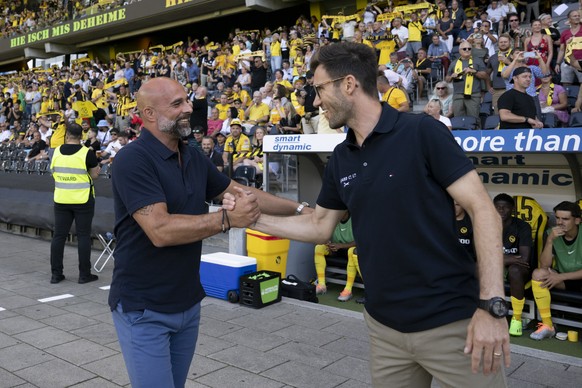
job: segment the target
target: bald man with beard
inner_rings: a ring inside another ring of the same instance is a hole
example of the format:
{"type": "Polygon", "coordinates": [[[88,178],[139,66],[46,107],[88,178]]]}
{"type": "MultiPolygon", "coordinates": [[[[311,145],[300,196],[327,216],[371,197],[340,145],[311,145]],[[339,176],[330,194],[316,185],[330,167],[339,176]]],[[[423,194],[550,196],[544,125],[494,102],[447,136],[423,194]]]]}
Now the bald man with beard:
{"type": "Polygon", "coordinates": [[[177,82],[166,77],[159,77],[144,83],[137,94],[137,106],[144,124],[140,137],[122,149],[116,156],[112,179],[116,220],[114,232],[116,236],[115,264],[109,298],[109,303],[131,384],[135,387],[184,387],[196,346],[200,317],[200,303],[205,295],[199,277],[202,240],[217,233],[226,232],[232,227],[246,227],[256,222],[261,212],[272,214],[290,215],[303,208],[295,202],[275,197],[261,191],[239,185],[220,173],[204,154],[180,142],[191,133],[189,120],[192,106],[183,87],[177,82]],[[223,201],[222,210],[209,214],[205,201],[219,199],[223,201]]]}

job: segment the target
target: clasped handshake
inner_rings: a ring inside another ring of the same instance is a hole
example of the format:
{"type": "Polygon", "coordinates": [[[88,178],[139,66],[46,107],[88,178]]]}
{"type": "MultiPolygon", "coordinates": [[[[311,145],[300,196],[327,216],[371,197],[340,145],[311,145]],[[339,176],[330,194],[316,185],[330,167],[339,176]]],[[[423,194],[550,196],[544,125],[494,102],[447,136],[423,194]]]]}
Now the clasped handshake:
{"type": "Polygon", "coordinates": [[[249,190],[245,190],[239,187],[234,187],[234,193],[226,193],[223,198],[222,204],[222,208],[227,211],[231,227],[244,228],[256,223],[261,213],[256,195],[249,190]]]}

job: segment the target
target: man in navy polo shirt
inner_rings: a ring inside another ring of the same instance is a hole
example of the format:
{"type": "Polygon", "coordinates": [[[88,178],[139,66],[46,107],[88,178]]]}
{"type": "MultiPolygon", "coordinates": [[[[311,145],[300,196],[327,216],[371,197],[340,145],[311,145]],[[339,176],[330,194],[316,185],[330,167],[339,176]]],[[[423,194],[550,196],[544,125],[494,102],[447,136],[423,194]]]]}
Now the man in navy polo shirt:
{"type": "Polygon", "coordinates": [[[255,189],[238,185],[219,172],[207,157],[200,152],[183,144],[180,139],[191,132],[189,118],[192,106],[183,87],[178,82],[161,76],[144,83],[137,95],[137,104],[144,126],[139,139],[127,145],[116,156],[112,179],[116,219],[114,231],[117,239],[113,277],[108,299],[132,387],[184,387],[195,348],[200,318],[200,302],[205,295],[199,277],[202,239],[233,227],[245,227],[256,221],[261,211],[284,215],[310,211],[294,202],[276,197],[255,189]],[[215,198],[224,199],[222,212],[208,213],[205,202],[215,198]]]}
{"type": "Polygon", "coordinates": [[[327,241],[345,209],[351,212],[361,272],[366,284],[365,318],[369,329],[371,353],[370,364],[373,387],[430,387],[433,376],[446,386],[461,387],[505,387],[506,383],[502,365],[509,366],[510,356],[506,306],[503,296],[503,264],[500,219],[477,173],[447,128],[432,117],[399,112],[378,100],[376,86],[377,63],[375,53],[363,44],[342,43],[321,47],[311,61],[317,95],[314,104],[321,107],[332,128],[349,126],[346,140],[336,147],[325,170],[322,187],[313,214],[296,217],[274,217],[262,214],[255,228],[280,236],[319,243],[327,241]],[[455,219],[454,200],[464,208],[473,221],[479,280],[475,276],[475,262],[458,241],[455,219]]]}

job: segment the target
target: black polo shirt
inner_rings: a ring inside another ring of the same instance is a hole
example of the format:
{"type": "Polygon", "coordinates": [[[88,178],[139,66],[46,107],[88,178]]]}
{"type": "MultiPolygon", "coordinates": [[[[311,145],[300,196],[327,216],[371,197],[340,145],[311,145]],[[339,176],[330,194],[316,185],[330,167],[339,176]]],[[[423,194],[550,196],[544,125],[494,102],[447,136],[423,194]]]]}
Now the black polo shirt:
{"type": "Polygon", "coordinates": [[[366,309],[374,319],[400,332],[415,332],[433,328],[473,316],[477,305],[478,287],[475,275],[475,262],[458,242],[453,201],[445,189],[473,169],[473,165],[455,141],[451,133],[442,123],[427,115],[400,113],[383,103],[380,121],[360,148],[357,144],[353,130],[348,131],[347,139],[336,147],[325,170],[323,186],[316,204],[325,208],[339,210],[350,209],[360,265],[366,289],[366,309]]]}
{"type": "Polygon", "coordinates": [[[112,180],[116,221],[114,232],[118,242],[115,251],[115,264],[108,303],[112,311],[120,301],[124,311],[148,309],[165,313],[183,312],[202,300],[205,294],[200,282],[199,272],[202,242],[159,248],[154,246],[131,214],[145,206],[160,202],[166,203],[170,214],[197,215],[207,213],[206,201],[215,197],[228,188],[230,179],[218,171],[208,158],[199,151],[180,143],[182,169],[178,162],[178,154],[165,147],[145,127],[138,139],[124,147],[116,156],[112,174],[112,180]]]}

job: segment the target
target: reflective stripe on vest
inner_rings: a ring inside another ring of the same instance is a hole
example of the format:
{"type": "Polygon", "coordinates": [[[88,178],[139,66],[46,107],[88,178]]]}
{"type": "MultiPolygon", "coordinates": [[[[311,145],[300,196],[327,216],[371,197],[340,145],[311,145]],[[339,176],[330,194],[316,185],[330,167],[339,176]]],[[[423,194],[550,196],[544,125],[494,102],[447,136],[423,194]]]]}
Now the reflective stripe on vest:
{"type": "Polygon", "coordinates": [[[92,188],[92,180],[86,168],[86,159],[89,148],[83,147],[73,155],[63,155],[60,151],[60,146],[55,150],[51,164],[51,169],[55,181],[54,202],[62,204],[81,204],[86,203],[89,199],[90,194],[94,195],[92,188]]]}

